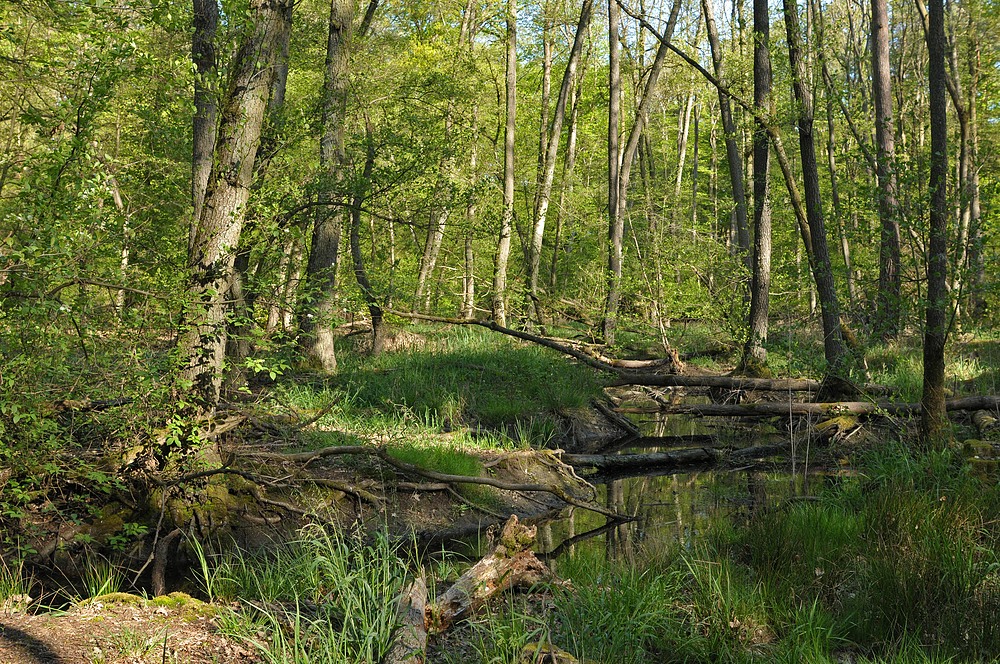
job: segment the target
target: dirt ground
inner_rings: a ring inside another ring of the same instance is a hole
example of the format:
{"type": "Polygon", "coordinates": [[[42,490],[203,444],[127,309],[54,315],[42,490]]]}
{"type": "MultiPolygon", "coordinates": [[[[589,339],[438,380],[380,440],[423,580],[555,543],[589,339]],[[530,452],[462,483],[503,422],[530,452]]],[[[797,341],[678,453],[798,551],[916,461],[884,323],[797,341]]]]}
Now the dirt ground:
{"type": "Polygon", "coordinates": [[[0,664],[159,664],[246,663],[259,661],[246,647],[220,634],[214,620],[216,608],[177,592],[154,600],[145,600],[137,596],[116,593],[82,603],[65,612],[29,615],[10,609],[0,612],[0,664]]]}

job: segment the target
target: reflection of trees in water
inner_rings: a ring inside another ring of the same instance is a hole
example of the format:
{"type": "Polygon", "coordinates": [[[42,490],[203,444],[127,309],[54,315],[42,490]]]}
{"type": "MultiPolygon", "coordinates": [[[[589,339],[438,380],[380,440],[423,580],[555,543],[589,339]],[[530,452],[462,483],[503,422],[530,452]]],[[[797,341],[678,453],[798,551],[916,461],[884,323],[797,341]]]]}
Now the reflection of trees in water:
{"type": "MultiPolygon", "coordinates": [[[[649,475],[615,479],[596,486],[603,494],[601,500],[610,510],[635,516],[635,521],[607,525],[602,518],[593,514],[568,512],[550,528],[551,544],[542,550],[563,556],[567,551],[584,549],[613,561],[628,562],[643,557],[644,553],[668,552],[676,548],[689,549],[719,520],[744,523],[757,517],[790,497],[808,495],[823,485],[824,481],[802,476],[805,469],[800,464],[794,477],[790,472],[757,467],[734,471],[711,470],[663,475],[649,475]],[[562,543],[575,536],[580,537],[562,547],[562,543]]],[[[706,435],[693,430],[680,431],[688,422],[682,421],[667,424],[667,418],[658,418],[650,424],[650,435],[669,437],[706,435]]],[[[740,439],[748,435],[743,430],[740,439]]]]}

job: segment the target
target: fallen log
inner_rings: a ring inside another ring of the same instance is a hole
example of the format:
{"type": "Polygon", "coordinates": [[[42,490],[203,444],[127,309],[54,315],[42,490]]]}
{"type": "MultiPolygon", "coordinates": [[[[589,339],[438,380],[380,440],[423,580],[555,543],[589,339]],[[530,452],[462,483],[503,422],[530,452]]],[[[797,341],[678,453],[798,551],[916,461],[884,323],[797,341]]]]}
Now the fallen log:
{"type": "Polygon", "coordinates": [[[520,525],[516,515],[512,515],[503,527],[493,549],[463,575],[427,609],[427,624],[429,633],[441,633],[457,621],[476,612],[495,594],[516,587],[529,587],[551,577],[549,568],[537,558],[530,548],[535,540],[537,527],[520,525]]]}
{"type": "Polygon", "coordinates": [[[667,357],[653,360],[622,360],[605,356],[587,347],[568,340],[541,336],[502,326],[492,320],[462,319],[393,310],[386,312],[398,317],[454,325],[477,326],[543,346],[572,357],[596,369],[621,374],[643,368],[677,371],[683,370],[683,365],[678,354],[671,349],[667,357]]]}
{"type": "Polygon", "coordinates": [[[996,411],[992,413],[985,410],[978,410],[972,414],[972,421],[980,436],[984,438],[988,437],[989,432],[998,427],[998,420],[996,411]]]}
{"type": "Polygon", "coordinates": [[[396,641],[384,660],[388,664],[423,664],[426,650],[427,633],[426,622],[426,604],[428,591],[424,577],[420,576],[412,582],[397,602],[397,617],[400,625],[396,641]]]}
{"type": "MultiPolygon", "coordinates": [[[[822,403],[772,402],[741,404],[682,404],[670,405],[662,404],[654,408],[640,408],[622,407],[614,409],[620,413],[654,413],[683,414],[699,416],[744,417],[767,417],[797,415],[815,415],[836,416],[848,414],[875,417],[902,416],[920,414],[921,405],[917,403],[900,403],[884,401],[864,402],[826,402],[822,403]]],[[[975,396],[946,401],[946,411],[994,410],[1000,407],[1000,396],[975,396]]]]}
{"type": "Polygon", "coordinates": [[[610,386],[621,386],[636,385],[666,387],[699,387],[754,391],[795,391],[818,392],[822,386],[822,382],[809,379],[771,379],[734,376],[690,376],[643,373],[623,374],[617,379],[610,383],[610,386]]]}
{"type": "Polygon", "coordinates": [[[592,469],[602,473],[611,473],[669,467],[680,467],[715,462],[720,459],[719,451],[707,448],[694,448],[667,452],[632,454],[563,454],[560,459],[574,467],[592,469]]]}

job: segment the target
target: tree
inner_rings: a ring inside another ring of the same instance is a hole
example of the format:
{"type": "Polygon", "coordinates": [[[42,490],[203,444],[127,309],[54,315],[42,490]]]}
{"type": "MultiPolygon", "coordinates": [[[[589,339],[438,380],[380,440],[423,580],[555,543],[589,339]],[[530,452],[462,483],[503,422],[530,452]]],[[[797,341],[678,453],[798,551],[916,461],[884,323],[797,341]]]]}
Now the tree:
{"type": "MultiPolygon", "coordinates": [[[[737,142],[737,133],[729,97],[720,86],[718,89],[720,116],[723,128],[728,170],[733,194],[736,248],[747,267],[752,269],[749,233],[747,221],[747,207],[741,154],[737,142]]],[[[702,0],[702,9],[704,13],[715,76],[724,85],[728,84],[724,66],[723,55],[716,24],[712,0],[702,0]]]]}
{"type": "Polygon", "coordinates": [[[179,414],[201,418],[212,418],[218,405],[225,358],[228,283],[233,274],[234,254],[242,230],[258,146],[276,61],[283,48],[281,40],[288,38],[288,26],[291,20],[291,0],[252,0],[244,36],[233,58],[229,80],[221,103],[218,136],[202,212],[195,230],[188,261],[187,306],[181,322],[177,351],[180,366],[176,380],[179,414]]]}
{"type": "Polygon", "coordinates": [[[337,195],[335,188],[343,181],[343,169],[346,158],[344,140],[344,126],[347,111],[349,55],[355,3],[351,0],[331,0],[323,84],[321,96],[320,177],[319,207],[316,212],[306,273],[306,292],[314,295],[314,306],[303,309],[299,324],[303,350],[309,362],[328,372],[335,372],[337,367],[331,319],[335,308],[337,277],[343,217],[343,198],[337,195]]]}
{"type": "Polygon", "coordinates": [[[516,0],[507,0],[506,27],[506,120],[504,138],[503,209],[499,239],[497,244],[494,265],[492,315],[494,320],[501,326],[506,326],[506,281],[514,213],[514,196],[515,174],[514,170],[516,115],[516,73],[517,69],[516,32],[517,10],[516,0]]]}
{"type": "Polygon", "coordinates": [[[219,13],[218,0],[193,0],[193,17],[192,60],[195,66],[194,94],[195,110],[193,122],[192,187],[193,216],[190,226],[188,250],[192,252],[197,226],[200,218],[211,169],[217,129],[217,116],[216,55],[215,42],[219,13]]]}
{"type": "Polygon", "coordinates": [[[878,190],[877,194],[881,231],[878,292],[875,328],[876,334],[886,340],[893,338],[898,335],[901,314],[900,231],[897,209],[897,180],[895,172],[894,119],[893,114],[889,55],[889,34],[887,0],[871,0],[872,77],[877,157],[878,190]]]}
{"type": "Polygon", "coordinates": [[[767,352],[764,343],[767,338],[771,272],[771,213],[769,195],[770,140],[764,119],[771,116],[772,105],[771,94],[772,76],[769,46],[770,38],[767,0],[754,0],[753,6],[754,28],[754,108],[757,114],[753,136],[753,176],[754,198],[752,276],[750,293],[751,299],[748,320],[748,333],[741,362],[742,371],[757,374],[765,372],[767,364],[767,352]]]}
{"type": "Polygon", "coordinates": [[[811,92],[808,87],[808,74],[802,47],[797,5],[794,0],[783,0],[785,22],[792,79],[793,94],[798,108],[797,122],[809,233],[812,244],[811,266],[820,302],[828,382],[833,393],[851,390],[847,381],[850,368],[850,354],[842,336],[840,312],[827,243],[813,129],[814,125],[814,111],[811,92]]]}
{"type": "Polygon", "coordinates": [[[532,234],[529,254],[528,275],[529,296],[535,308],[536,318],[541,325],[542,319],[541,312],[538,302],[538,282],[541,259],[541,251],[552,188],[559,144],[565,115],[583,46],[584,39],[590,20],[593,0],[584,0],[569,57],[563,76],[551,125],[543,135],[547,136],[544,154],[542,158],[543,171],[535,208],[535,220],[532,234]]]}
{"type": "Polygon", "coordinates": [[[944,12],[943,0],[929,0],[928,5],[928,17],[926,37],[928,52],[928,75],[931,139],[931,156],[929,189],[930,197],[930,213],[926,263],[927,275],[927,297],[923,355],[923,376],[921,434],[926,447],[941,447],[945,444],[948,421],[945,409],[944,375],[945,367],[946,317],[949,301],[947,289],[947,247],[948,225],[947,194],[948,147],[947,136],[947,115],[944,12]]]}

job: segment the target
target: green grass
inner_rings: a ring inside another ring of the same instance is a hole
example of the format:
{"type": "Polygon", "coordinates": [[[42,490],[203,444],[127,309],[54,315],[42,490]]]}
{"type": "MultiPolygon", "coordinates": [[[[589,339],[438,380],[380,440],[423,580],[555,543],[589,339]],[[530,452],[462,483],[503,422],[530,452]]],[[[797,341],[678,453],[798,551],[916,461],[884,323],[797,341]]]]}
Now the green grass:
{"type": "Polygon", "coordinates": [[[275,399],[299,410],[319,409],[336,404],[318,424],[331,428],[382,429],[405,426],[447,431],[465,427],[492,429],[515,439],[519,431],[550,437],[558,410],[583,407],[600,394],[600,381],[593,370],[572,363],[551,350],[521,343],[485,330],[466,329],[415,328],[428,337],[424,347],[370,357],[341,349],[339,375],[323,383],[288,383],[276,392],[275,399]]]}
{"type": "Polygon", "coordinates": [[[381,662],[391,646],[396,625],[395,604],[408,570],[396,547],[381,535],[372,543],[318,526],[303,528],[297,541],[262,552],[231,552],[217,558],[201,555],[204,588],[209,596],[217,600],[239,602],[238,607],[222,614],[218,621],[224,631],[248,644],[268,663],[374,664],[381,662]]]}

